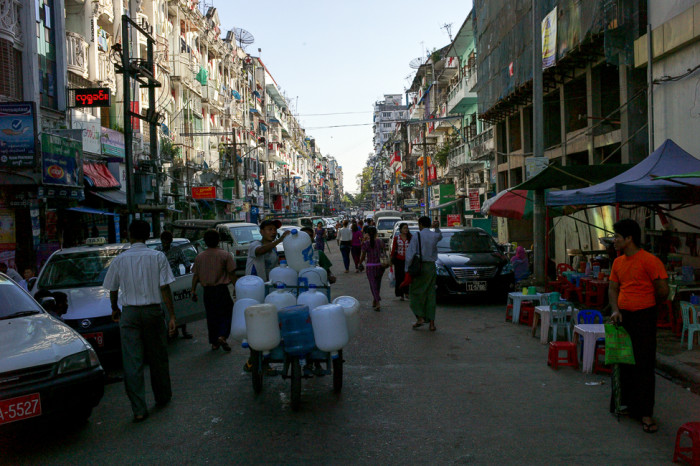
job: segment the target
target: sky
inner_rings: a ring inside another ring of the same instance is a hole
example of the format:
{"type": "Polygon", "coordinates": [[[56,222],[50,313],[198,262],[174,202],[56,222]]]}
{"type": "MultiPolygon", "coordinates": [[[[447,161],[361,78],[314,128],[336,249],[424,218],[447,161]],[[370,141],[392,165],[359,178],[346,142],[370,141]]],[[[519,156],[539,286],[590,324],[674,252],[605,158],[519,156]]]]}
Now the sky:
{"type": "Polygon", "coordinates": [[[450,23],[453,38],[473,6],[470,0],[437,0],[430,2],[411,0],[300,0],[292,1],[270,0],[256,4],[221,0],[199,0],[216,7],[221,23],[222,34],[235,27],[243,28],[253,34],[255,42],[245,48],[248,53],[261,58],[280,88],[289,98],[291,108],[309,136],[315,138],[322,154],[335,157],[343,168],[345,192],[357,192],[356,176],[365,165],[369,153],[373,152],[372,112],[374,103],[383,99],[383,94],[403,94],[416,72],[408,66],[414,58],[427,56],[426,52],[450,44],[450,39],[444,25],[450,23]],[[344,125],[360,125],[331,128],[344,125]]]}

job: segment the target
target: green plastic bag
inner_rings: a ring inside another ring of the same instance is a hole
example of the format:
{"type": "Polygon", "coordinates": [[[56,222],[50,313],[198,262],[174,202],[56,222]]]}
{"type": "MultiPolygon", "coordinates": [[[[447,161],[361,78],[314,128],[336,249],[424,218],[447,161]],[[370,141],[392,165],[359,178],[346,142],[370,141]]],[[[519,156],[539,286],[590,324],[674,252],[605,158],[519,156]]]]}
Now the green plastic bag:
{"type": "Polygon", "coordinates": [[[613,324],[605,324],[605,364],[635,364],[631,338],[626,330],[621,326],[617,326],[613,324]]]}

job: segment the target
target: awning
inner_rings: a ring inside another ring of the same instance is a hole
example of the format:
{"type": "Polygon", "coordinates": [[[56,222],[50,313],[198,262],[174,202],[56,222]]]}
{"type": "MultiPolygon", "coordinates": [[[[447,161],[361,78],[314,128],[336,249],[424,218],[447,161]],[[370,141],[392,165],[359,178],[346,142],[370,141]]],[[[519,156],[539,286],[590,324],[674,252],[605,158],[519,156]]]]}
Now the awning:
{"type": "Polygon", "coordinates": [[[97,163],[87,162],[83,162],[83,169],[85,184],[90,187],[99,188],[106,188],[110,189],[115,188],[121,188],[120,184],[109,171],[106,165],[97,163]]]}
{"type": "Polygon", "coordinates": [[[109,202],[120,205],[127,205],[126,193],[115,189],[110,190],[98,191],[88,191],[88,192],[109,202]]]}
{"type": "Polygon", "coordinates": [[[231,204],[232,202],[233,201],[222,199],[217,198],[213,200],[215,200],[215,201],[223,203],[231,204]]]}
{"type": "Polygon", "coordinates": [[[458,197],[460,198],[441,204],[440,204],[434,207],[430,207],[429,210],[436,210],[452,205],[464,200],[466,198],[464,197],[458,197]]]}
{"type": "Polygon", "coordinates": [[[65,210],[89,214],[105,215],[112,216],[117,215],[117,214],[97,209],[86,207],[72,207],[65,210]]]}
{"type": "Polygon", "coordinates": [[[567,185],[596,184],[614,177],[624,172],[634,166],[634,164],[604,164],[600,165],[570,165],[564,166],[550,165],[528,180],[512,188],[514,190],[532,190],[556,188],[560,188],[567,185]]]}
{"type": "Polygon", "coordinates": [[[21,172],[16,172],[10,171],[0,170],[0,178],[5,185],[39,185],[40,175],[35,173],[21,172]]]}

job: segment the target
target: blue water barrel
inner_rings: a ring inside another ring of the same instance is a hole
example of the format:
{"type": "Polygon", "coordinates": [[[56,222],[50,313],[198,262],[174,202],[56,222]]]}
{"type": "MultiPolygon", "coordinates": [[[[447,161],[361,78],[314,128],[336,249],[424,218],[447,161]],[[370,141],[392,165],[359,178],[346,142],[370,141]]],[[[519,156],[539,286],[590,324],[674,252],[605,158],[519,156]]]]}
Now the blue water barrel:
{"type": "Polygon", "coordinates": [[[280,330],[285,352],[293,356],[304,356],[314,349],[315,343],[308,306],[304,305],[296,305],[281,309],[278,313],[278,317],[280,325],[280,330]]]}

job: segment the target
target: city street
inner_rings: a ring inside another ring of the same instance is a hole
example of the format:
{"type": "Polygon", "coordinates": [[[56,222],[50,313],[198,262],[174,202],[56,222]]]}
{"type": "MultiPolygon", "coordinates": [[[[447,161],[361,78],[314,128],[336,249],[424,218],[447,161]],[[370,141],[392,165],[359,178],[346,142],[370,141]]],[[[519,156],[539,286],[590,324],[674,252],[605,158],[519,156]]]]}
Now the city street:
{"type": "MultiPolygon", "coordinates": [[[[529,328],[504,322],[504,304],[493,305],[464,298],[437,306],[436,331],[412,330],[413,317],[407,303],[397,300],[385,277],[382,287],[382,311],[373,312],[365,274],[342,273],[342,261],[335,241],[329,254],[338,278],[332,296],[351,295],[362,301],[360,334],[345,348],[344,385],[341,395],[333,394],[331,377],[302,380],[302,410],[292,413],[289,403],[290,383],[278,377],[265,379],[262,395],[254,395],[250,377],[242,369],[248,352],[235,345],[231,353],[209,350],[204,322],[189,326],[196,338],[170,343],[173,400],[165,409],[152,409],[150,419],[134,425],[122,382],[106,386],[104,398],[86,425],[70,429],[58,422],[26,423],[0,433],[0,464],[179,464],[267,463],[272,464],[632,464],[671,463],[676,430],[682,423],[697,420],[692,414],[700,412],[700,397],[658,376],[656,411],[660,431],[652,436],[643,432],[640,423],[623,417],[620,422],[607,412],[611,388],[606,376],[584,374],[568,366],[554,371],[546,365],[547,348],[530,336],[529,328]]],[[[154,405],[152,394],[148,392],[150,406],[154,405]]]]}

